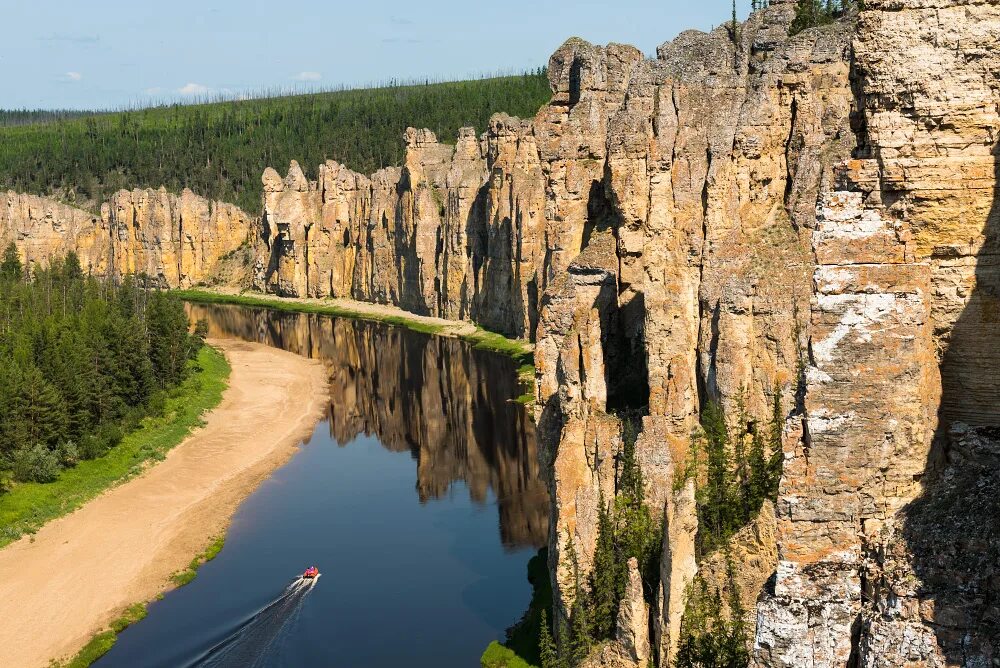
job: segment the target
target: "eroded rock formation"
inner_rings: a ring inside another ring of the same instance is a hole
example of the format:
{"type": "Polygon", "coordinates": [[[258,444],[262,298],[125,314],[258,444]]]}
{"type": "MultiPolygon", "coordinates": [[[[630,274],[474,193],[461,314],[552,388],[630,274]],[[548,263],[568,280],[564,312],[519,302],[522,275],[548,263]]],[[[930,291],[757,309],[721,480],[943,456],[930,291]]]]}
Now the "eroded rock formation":
{"type": "Polygon", "coordinates": [[[46,265],[51,257],[62,257],[72,250],[79,255],[81,266],[85,272],[102,274],[106,272],[110,255],[110,240],[101,218],[83,210],[42,197],[12,192],[2,193],[3,199],[0,208],[0,247],[5,248],[11,243],[15,244],[25,266],[46,265]]]}
{"type": "MultiPolygon", "coordinates": [[[[664,528],[659,587],[650,598],[631,578],[614,639],[595,650],[592,665],[641,665],[648,657],[666,666],[676,650],[689,585],[696,576],[722,582],[719,558],[696,554],[696,481],[683,478],[700,411],[714,399],[732,416],[742,401],[753,420],[765,416],[777,391],[783,399],[785,469],[777,502],[735,538],[730,552],[757,571],[738,582],[747,604],[756,599],[754,663],[766,666],[988,665],[998,657],[995,571],[987,567],[997,540],[958,521],[935,499],[967,500],[988,514],[997,427],[1000,423],[998,359],[1000,176],[1000,4],[995,0],[867,0],[863,11],[790,37],[795,2],[775,0],[737,28],[683,33],[647,60],[634,47],[568,40],[548,62],[553,98],[531,121],[496,115],[482,135],[463,128],[452,148],[425,130],[407,130],[405,163],[366,177],[332,161],[318,167],[314,182],[293,162],[284,178],[269,167],[264,173],[264,215],[259,222],[189,194],[142,191],[118,193],[101,218],[9,193],[0,228],[32,260],[75,246],[94,272],[146,271],[168,285],[187,285],[219,275],[232,282],[225,257],[242,247],[249,282],[282,295],[352,298],[400,306],[413,312],[475,321],[485,327],[535,341],[538,443],[552,498],[549,556],[558,614],[566,615],[574,591],[563,549],[571,539],[584,575],[591,569],[600,498],[613,498],[625,415],[639,423],[636,451],[646,479],[647,502],[664,528]]],[[[346,409],[339,424],[354,432],[387,418],[373,407],[346,409]]],[[[420,489],[431,495],[460,472],[422,477],[420,489]]],[[[408,398],[410,409],[452,411],[435,397],[408,398]]],[[[429,440],[399,427],[399,445],[429,440]]],[[[358,349],[340,333],[325,333],[348,350],[358,349]]]]}
{"type": "Polygon", "coordinates": [[[162,189],[118,191],[102,208],[100,217],[46,198],[6,192],[4,207],[0,208],[0,244],[14,243],[27,265],[45,265],[52,257],[62,257],[71,250],[78,254],[84,271],[95,275],[119,277],[143,272],[163,287],[187,287],[208,282],[243,283],[241,265],[249,264],[247,256],[235,257],[241,249],[248,252],[256,224],[252,217],[231,204],[209,201],[185,189],[179,196],[162,189]]]}
{"type": "Polygon", "coordinates": [[[162,188],[116,192],[102,208],[102,218],[110,237],[111,248],[108,266],[114,275],[144,273],[165,287],[189,287],[209,280],[221,271],[223,261],[249,243],[255,220],[234,205],[206,200],[186,189],[178,196],[162,188]]]}
{"type": "Polygon", "coordinates": [[[805,437],[787,461],[779,505],[779,564],[774,598],[761,606],[761,650],[768,666],[836,666],[852,660],[863,666],[944,665],[987,666],[1000,660],[997,630],[996,588],[982,580],[984,557],[997,554],[997,542],[955,520],[958,505],[982,513],[981,489],[995,489],[992,446],[971,447],[967,423],[981,429],[998,423],[995,315],[997,311],[998,139],[1000,132],[1000,6],[995,2],[881,0],[865,3],[854,44],[859,115],[857,160],[845,165],[841,191],[825,195],[820,204],[822,222],[813,238],[817,257],[805,437]],[[962,479],[967,493],[961,494],[954,480],[962,479]],[[952,462],[943,476],[939,464],[952,462]]]}

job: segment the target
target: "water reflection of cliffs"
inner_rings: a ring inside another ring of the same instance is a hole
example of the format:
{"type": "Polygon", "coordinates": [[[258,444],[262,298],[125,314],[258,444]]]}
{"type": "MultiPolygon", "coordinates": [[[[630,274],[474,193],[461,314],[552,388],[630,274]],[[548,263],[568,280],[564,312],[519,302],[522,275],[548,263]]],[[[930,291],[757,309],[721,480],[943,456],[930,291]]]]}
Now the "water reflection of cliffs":
{"type": "Polygon", "coordinates": [[[192,317],[207,319],[211,336],[240,338],[264,343],[324,361],[331,372],[330,434],[343,445],[360,434],[374,435],[390,451],[410,451],[417,462],[417,490],[422,502],[442,496],[453,482],[464,479],[474,500],[483,502],[491,487],[498,499],[501,538],[506,546],[544,546],[548,528],[548,498],[539,468],[534,426],[522,408],[509,400],[520,393],[513,362],[504,356],[477,351],[455,339],[432,337],[373,323],[228,306],[189,305],[192,317]]]}

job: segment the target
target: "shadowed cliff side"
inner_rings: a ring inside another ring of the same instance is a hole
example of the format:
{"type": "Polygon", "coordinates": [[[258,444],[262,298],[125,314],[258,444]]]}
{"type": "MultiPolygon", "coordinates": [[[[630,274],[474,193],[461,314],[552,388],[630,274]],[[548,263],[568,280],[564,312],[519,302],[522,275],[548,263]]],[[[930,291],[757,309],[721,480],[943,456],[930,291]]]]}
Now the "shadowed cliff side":
{"type": "Polygon", "coordinates": [[[813,246],[817,257],[802,442],[787,453],[778,507],[779,562],[774,592],[758,606],[757,661],[768,666],[984,666],[996,661],[996,485],[996,426],[1000,421],[998,353],[997,137],[1000,133],[999,60],[1000,4],[994,2],[868,0],[853,43],[858,145],[855,159],[845,164],[836,191],[822,195],[813,246]]]}
{"type": "MultiPolygon", "coordinates": [[[[922,495],[902,511],[894,524],[885,531],[883,543],[872,558],[872,609],[867,613],[863,648],[864,666],[891,666],[897,653],[924,656],[930,665],[992,666],[1000,657],[1000,431],[995,423],[998,396],[996,383],[1000,349],[1000,193],[996,188],[982,234],[982,247],[974,257],[975,273],[968,302],[950,332],[941,364],[942,390],[939,424],[922,495]]],[[[995,177],[1000,183],[1000,166],[995,168],[995,177]]]]}

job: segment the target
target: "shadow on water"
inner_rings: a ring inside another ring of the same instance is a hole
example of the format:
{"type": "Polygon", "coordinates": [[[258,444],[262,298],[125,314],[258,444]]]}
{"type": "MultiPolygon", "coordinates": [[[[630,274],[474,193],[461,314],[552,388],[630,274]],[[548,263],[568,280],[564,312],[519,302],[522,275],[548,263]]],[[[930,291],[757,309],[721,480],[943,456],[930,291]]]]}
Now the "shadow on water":
{"type": "MultiPolygon", "coordinates": [[[[982,230],[983,245],[976,257],[974,290],[951,331],[941,363],[942,392],[938,427],[928,465],[927,483],[924,493],[903,511],[903,535],[922,588],[917,592],[923,603],[921,613],[934,629],[938,643],[951,665],[995,665],[1000,658],[1000,370],[1000,191],[995,187],[991,206],[982,230]]],[[[995,181],[1000,183],[1000,144],[993,148],[995,181]]]]}
{"type": "Polygon", "coordinates": [[[548,496],[539,466],[535,428],[523,407],[510,399],[521,394],[514,361],[504,356],[474,349],[458,339],[435,337],[375,323],[246,307],[190,304],[189,317],[208,321],[210,337],[243,339],[259,342],[323,361],[330,373],[330,402],[328,412],[331,438],[344,445],[360,435],[374,436],[390,451],[410,453],[417,463],[416,490],[421,503],[446,496],[454,483],[464,481],[474,502],[484,503],[491,490],[497,499],[501,539],[508,548],[544,546],[548,528],[548,496]]]}

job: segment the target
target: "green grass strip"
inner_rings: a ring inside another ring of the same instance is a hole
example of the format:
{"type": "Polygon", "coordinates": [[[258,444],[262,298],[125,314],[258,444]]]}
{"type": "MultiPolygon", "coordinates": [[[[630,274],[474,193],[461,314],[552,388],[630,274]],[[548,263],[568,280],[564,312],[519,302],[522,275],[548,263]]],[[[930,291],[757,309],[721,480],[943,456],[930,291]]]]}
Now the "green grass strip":
{"type": "MultiPolygon", "coordinates": [[[[145,618],[147,611],[146,603],[138,603],[127,608],[123,615],[111,623],[110,628],[95,635],[68,663],[61,663],[55,660],[50,663],[51,668],[87,668],[105,654],[111,650],[119,634],[129,626],[145,618]]],[[[187,568],[171,576],[172,583],[178,587],[186,585],[195,579],[198,570],[202,565],[215,558],[222,550],[226,536],[220,535],[212,540],[203,552],[194,558],[187,568]]],[[[162,599],[162,593],[157,599],[162,599]]]]}
{"type": "MultiPolygon", "coordinates": [[[[448,326],[424,322],[418,317],[408,317],[404,315],[387,315],[358,310],[333,304],[302,302],[290,299],[258,294],[226,294],[204,290],[189,289],[170,291],[182,300],[199,303],[229,304],[272,309],[279,311],[302,313],[312,313],[347,318],[379,322],[431,335],[446,335],[448,326]]],[[[519,373],[523,379],[526,371],[533,377],[533,347],[526,341],[507,338],[501,334],[478,328],[475,332],[459,337],[477,348],[508,355],[520,364],[519,373]]]]}
{"type": "Polygon", "coordinates": [[[427,323],[415,318],[396,315],[386,315],[356,310],[331,304],[322,304],[294,301],[284,298],[261,295],[225,294],[202,290],[189,289],[170,291],[182,300],[198,303],[227,304],[265,308],[280,311],[299,313],[308,313],[379,322],[402,327],[426,334],[439,335],[445,332],[446,326],[427,323]]]}
{"type": "Polygon", "coordinates": [[[192,560],[187,568],[172,575],[170,580],[177,586],[183,586],[195,579],[198,569],[205,563],[215,558],[221,551],[224,545],[225,539],[225,535],[220,535],[212,540],[206,549],[192,560]]]}
{"type": "Polygon", "coordinates": [[[139,603],[131,606],[124,612],[122,616],[112,622],[110,629],[94,636],[80,651],[73,659],[66,663],[61,663],[54,660],[49,663],[52,668],[86,668],[96,661],[110,650],[116,641],[116,636],[129,626],[145,618],[147,614],[146,604],[139,603]]]}
{"type": "Polygon", "coordinates": [[[0,548],[28,533],[33,533],[48,521],[73,511],[108,488],[139,473],[148,461],[162,459],[169,450],[181,442],[195,428],[203,425],[202,414],[220,404],[231,369],[222,353],[205,345],[192,363],[194,369],[183,382],[168,394],[163,415],[144,418],[139,428],[125,436],[121,442],[100,458],[82,461],[75,466],[62,472],[56,481],[48,483],[15,483],[7,493],[0,495],[0,548]]]}

